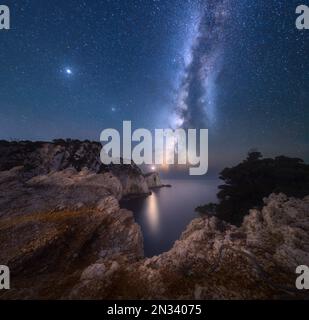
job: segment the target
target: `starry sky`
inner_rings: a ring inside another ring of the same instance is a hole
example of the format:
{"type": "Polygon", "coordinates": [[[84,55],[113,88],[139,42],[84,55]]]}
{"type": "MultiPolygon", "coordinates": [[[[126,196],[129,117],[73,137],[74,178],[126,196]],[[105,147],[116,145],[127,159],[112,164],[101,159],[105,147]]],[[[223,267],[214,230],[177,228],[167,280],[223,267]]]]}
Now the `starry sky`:
{"type": "Polygon", "coordinates": [[[0,30],[0,139],[19,140],[51,140],[55,138],[71,138],[99,140],[100,132],[106,128],[122,128],[122,121],[131,120],[134,128],[208,128],[210,137],[210,168],[219,169],[243,159],[250,148],[257,148],[268,157],[283,154],[309,160],[309,58],[309,30],[299,31],[295,27],[297,0],[104,0],[91,1],[69,0],[63,1],[21,0],[15,1],[3,0],[2,4],[9,5],[11,13],[11,30],[0,30]]]}

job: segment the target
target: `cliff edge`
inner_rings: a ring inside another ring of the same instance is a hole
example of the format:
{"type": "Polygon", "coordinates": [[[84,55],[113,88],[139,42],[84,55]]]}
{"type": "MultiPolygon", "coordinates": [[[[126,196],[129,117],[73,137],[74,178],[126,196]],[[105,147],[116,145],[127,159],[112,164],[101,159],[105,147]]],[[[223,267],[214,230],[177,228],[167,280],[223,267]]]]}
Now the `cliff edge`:
{"type": "Polygon", "coordinates": [[[135,165],[130,166],[106,167],[98,166],[93,152],[93,162],[86,157],[86,151],[94,145],[77,142],[77,154],[83,155],[77,163],[75,153],[69,156],[75,159],[71,164],[66,145],[22,143],[21,154],[15,145],[0,149],[9,156],[7,164],[0,158],[0,264],[10,266],[12,289],[0,293],[0,299],[260,299],[305,298],[306,293],[296,290],[296,266],[309,264],[309,197],[298,199],[280,194],[273,194],[265,198],[262,210],[252,209],[239,228],[214,217],[205,216],[193,220],[171,250],[158,256],[145,259],[143,253],[143,239],[140,227],[135,223],[132,212],[119,208],[119,200],[131,191],[148,191],[153,185],[146,181],[149,176],[153,183],[160,183],[155,175],[144,176],[135,165]],[[138,190],[133,185],[138,183],[138,190]]]}

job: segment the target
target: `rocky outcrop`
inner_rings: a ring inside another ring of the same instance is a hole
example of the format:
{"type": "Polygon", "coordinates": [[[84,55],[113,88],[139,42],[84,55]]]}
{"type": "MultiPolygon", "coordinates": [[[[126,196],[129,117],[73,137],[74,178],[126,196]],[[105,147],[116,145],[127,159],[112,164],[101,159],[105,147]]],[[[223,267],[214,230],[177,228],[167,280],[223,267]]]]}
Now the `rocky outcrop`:
{"type": "Polygon", "coordinates": [[[111,196],[118,200],[122,197],[122,186],[119,180],[110,173],[98,174],[93,173],[85,169],[79,172],[72,168],[56,172],[52,172],[46,175],[42,175],[36,176],[30,179],[25,179],[23,167],[17,167],[0,173],[0,216],[11,218],[16,215],[21,215],[25,216],[29,213],[40,212],[51,210],[80,209],[84,207],[98,207],[101,199],[111,196]]]}
{"type": "Polygon", "coordinates": [[[106,298],[106,291],[109,298],[162,299],[266,299],[293,298],[305,298],[306,292],[296,290],[295,283],[296,277],[295,270],[298,265],[309,265],[309,224],[309,197],[302,200],[290,199],[283,195],[271,195],[265,202],[265,206],[261,211],[253,209],[240,228],[228,224],[213,217],[205,217],[193,220],[181,237],[171,250],[159,256],[139,261],[134,264],[111,266],[94,265],[84,271],[86,275],[91,271],[91,278],[83,276],[71,292],[70,298],[106,298]],[[99,287],[94,285],[99,282],[99,287]]]}
{"type": "Polygon", "coordinates": [[[134,221],[132,213],[119,207],[118,201],[122,196],[122,186],[119,180],[110,173],[98,174],[93,173],[86,169],[79,172],[72,168],[61,171],[38,176],[25,180],[23,167],[19,167],[0,173],[0,239],[1,243],[0,258],[1,263],[10,267],[13,285],[12,289],[5,293],[1,292],[3,298],[20,298],[24,299],[37,298],[59,298],[70,294],[74,284],[79,282],[80,277],[85,280],[90,272],[84,274],[84,269],[93,264],[110,264],[114,269],[116,261],[121,261],[125,263],[133,263],[143,257],[143,242],[140,228],[134,221]]]}
{"type": "Polygon", "coordinates": [[[0,171],[9,170],[18,166],[23,166],[28,176],[34,176],[42,174],[46,174],[52,171],[60,171],[69,168],[73,168],[79,171],[85,168],[97,173],[103,171],[104,167],[100,161],[100,151],[102,147],[100,143],[95,142],[74,140],[69,139],[67,140],[55,140],[52,142],[40,142],[22,141],[16,142],[0,141],[0,171]]]}
{"type": "Polygon", "coordinates": [[[162,185],[160,177],[158,173],[156,172],[152,172],[150,173],[144,175],[144,176],[146,180],[147,184],[149,188],[156,188],[164,186],[162,185]]]}
{"type": "MultiPolygon", "coordinates": [[[[59,139],[52,142],[38,142],[24,141],[16,142],[0,141],[0,171],[6,171],[18,166],[23,168],[23,176],[28,179],[39,175],[45,175],[57,171],[61,171],[67,169],[74,169],[79,172],[85,169],[93,173],[104,173],[109,172],[119,179],[122,185],[122,196],[135,195],[146,195],[150,194],[149,188],[153,185],[153,181],[146,178],[138,167],[133,163],[130,165],[105,165],[101,163],[100,158],[101,144],[97,142],[73,140],[70,139],[66,140],[59,139]]],[[[156,179],[160,180],[156,173],[156,179]]]]}
{"type": "MultiPolygon", "coordinates": [[[[132,213],[119,207],[119,200],[126,194],[135,191],[133,184],[137,181],[146,183],[141,188],[146,191],[148,186],[144,176],[133,166],[115,166],[96,171],[93,167],[68,165],[60,170],[49,169],[44,171],[53,161],[42,164],[40,159],[37,164],[41,169],[20,166],[0,172],[0,264],[9,265],[11,272],[12,290],[0,292],[0,299],[148,299],[253,299],[304,298],[305,293],[295,289],[296,267],[300,265],[309,265],[309,196],[301,200],[287,197],[282,194],[272,195],[265,200],[265,205],[261,210],[253,209],[239,228],[213,217],[206,216],[193,220],[171,250],[156,257],[145,259],[143,255],[143,240],[140,228],[134,221],[132,213]]],[[[21,164],[18,159],[11,156],[11,164],[21,164]]],[[[157,175],[149,175],[149,180],[157,175]]]]}

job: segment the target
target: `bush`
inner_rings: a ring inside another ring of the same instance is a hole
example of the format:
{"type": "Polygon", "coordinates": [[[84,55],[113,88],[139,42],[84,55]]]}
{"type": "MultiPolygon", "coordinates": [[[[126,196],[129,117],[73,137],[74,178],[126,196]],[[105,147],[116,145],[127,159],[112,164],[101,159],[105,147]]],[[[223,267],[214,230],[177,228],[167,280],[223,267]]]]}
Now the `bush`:
{"type": "MultiPolygon", "coordinates": [[[[262,154],[256,151],[249,152],[246,160],[234,167],[225,169],[221,172],[220,177],[226,184],[219,186],[219,193],[217,194],[219,201],[219,205],[215,206],[216,214],[219,218],[237,225],[241,224],[245,215],[248,214],[250,209],[256,207],[260,208],[263,204],[263,198],[268,196],[272,193],[284,193],[288,196],[302,198],[309,194],[309,165],[305,164],[303,160],[296,158],[292,158],[281,156],[274,159],[263,159],[262,154]]],[[[207,210],[206,206],[202,207],[207,210]]]]}

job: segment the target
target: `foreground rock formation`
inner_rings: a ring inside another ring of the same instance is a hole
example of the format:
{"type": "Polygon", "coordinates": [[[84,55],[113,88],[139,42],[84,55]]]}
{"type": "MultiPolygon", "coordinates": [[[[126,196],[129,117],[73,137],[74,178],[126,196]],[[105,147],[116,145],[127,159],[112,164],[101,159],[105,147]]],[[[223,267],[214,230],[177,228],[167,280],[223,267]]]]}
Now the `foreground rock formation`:
{"type": "Polygon", "coordinates": [[[265,202],[265,206],[261,211],[253,209],[240,228],[229,225],[213,217],[207,217],[195,219],[170,251],[153,258],[145,259],[129,265],[119,264],[119,269],[115,272],[113,281],[109,282],[108,288],[114,288],[106,294],[104,290],[109,275],[106,275],[105,264],[94,264],[84,271],[88,277],[81,276],[80,281],[72,290],[70,298],[85,298],[98,299],[103,298],[170,299],[277,299],[306,298],[307,293],[296,290],[295,283],[296,277],[295,270],[298,265],[309,265],[309,196],[303,200],[290,199],[282,195],[271,195],[265,202]]]}
{"type": "Polygon", "coordinates": [[[1,264],[9,266],[12,274],[12,289],[6,293],[5,298],[59,298],[63,295],[70,293],[70,287],[79,280],[82,270],[91,264],[101,259],[114,266],[112,262],[120,259],[131,263],[143,257],[143,241],[139,226],[135,223],[131,212],[119,208],[118,200],[122,197],[122,185],[118,179],[110,173],[100,174],[95,174],[85,170],[77,172],[74,168],[35,177],[25,181],[23,176],[24,172],[23,168],[18,167],[0,173],[0,237],[1,245],[0,258],[1,264]]]}
{"type": "MultiPolygon", "coordinates": [[[[0,158],[0,220],[0,264],[9,265],[11,272],[11,290],[0,292],[0,299],[206,299],[254,299],[305,298],[306,293],[295,289],[295,268],[300,265],[309,265],[309,196],[301,200],[287,197],[282,194],[269,196],[261,210],[253,209],[239,228],[221,221],[214,217],[203,216],[192,221],[171,250],[156,257],[146,259],[143,255],[143,238],[140,228],[134,221],[132,213],[119,207],[119,200],[131,193],[149,191],[150,182],[160,184],[156,175],[144,176],[134,165],[95,169],[94,162],[81,162],[83,166],[70,165],[70,161],[61,160],[56,167],[51,165],[55,160],[54,143],[24,151],[23,158],[7,144],[8,149],[1,149],[9,156],[7,165],[0,158]],[[52,154],[46,162],[45,154],[52,154]],[[45,156],[38,156],[42,151],[45,156]]],[[[69,159],[68,154],[60,159],[69,159]]]]}
{"type": "Polygon", "coordinates": [[[122,183],[110,173],[95,174],[85,169],[79,172],[73,168],[34,177],[25,181],[22,167],[0,172],[0,239],[1,243],[0,262],[10,267],[12,275],[12,289],[0,294],[1,299],[121,299],[126,298],[147,299],[151,298],[160,299],[229,299],[302,298],[302,292],[295,290],[295,269],[299,264],[309,265],[309,196],[302,200],[290,199],[283,195],[272,195],[266,200],[263,210],[252,210],[240,228],[225,223],[213,217],[204,217],[193,220],[171,250],[159,256],[147,259],[143,258],[143,241],[140,228],[134,221],[132,213],[119,208],[118,201],[122,195],[122,183]]]}

